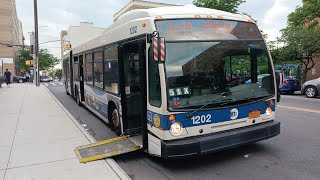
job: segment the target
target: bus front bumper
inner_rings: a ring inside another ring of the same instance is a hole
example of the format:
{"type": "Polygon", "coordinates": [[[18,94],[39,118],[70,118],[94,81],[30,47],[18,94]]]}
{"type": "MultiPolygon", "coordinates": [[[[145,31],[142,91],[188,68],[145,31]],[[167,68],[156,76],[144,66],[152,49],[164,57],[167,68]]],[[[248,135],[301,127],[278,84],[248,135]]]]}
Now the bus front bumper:
{"type": "Polygon", "coordinates": [[[251,126],[228,131],[206,135],[198,137],[192,137],[188,139],[177,140],[167,141],[161,141],[161,151],[162,157],[167,159],[182,158],[190,156],[207,154],[219,151],[230,148],[232,148],[251,143],[267,139],[275,136],[280,134],[280,122],[275,121],[268,122],[251,126]]]}

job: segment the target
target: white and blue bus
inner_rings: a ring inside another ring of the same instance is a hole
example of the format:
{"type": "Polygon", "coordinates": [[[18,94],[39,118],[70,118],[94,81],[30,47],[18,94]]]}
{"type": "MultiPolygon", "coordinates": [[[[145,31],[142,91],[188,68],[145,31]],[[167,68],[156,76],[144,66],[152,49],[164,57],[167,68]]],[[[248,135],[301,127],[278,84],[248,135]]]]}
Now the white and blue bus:
{"type": "Polygon", "coordinates": [[[64,58],[64,75],[66,92],[74,97],[79,105],[83,105],[111,126],[118,135],[139,135],[141,146],[147,153],[165,158],[174,158],[205,154],[267,139],[280,134],[280,122],[275,120],[277,93],[274,70],[272,60],[262,35],[257,26],[249,17],[206,8],[180,6],[133,10],[124,14],[98,37],[72,49],[64,58]]]}

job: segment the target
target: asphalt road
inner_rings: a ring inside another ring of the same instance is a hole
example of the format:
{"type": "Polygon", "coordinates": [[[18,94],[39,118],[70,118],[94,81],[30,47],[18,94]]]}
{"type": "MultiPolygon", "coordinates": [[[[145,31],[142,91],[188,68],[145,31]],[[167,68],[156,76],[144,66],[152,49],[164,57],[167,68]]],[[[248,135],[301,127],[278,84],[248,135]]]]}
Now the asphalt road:
{"type": "MultiPolygon", "coordinates": [[[[180,180],[213,179],[238,179],[242,180],[255,179],[268,180],[272,179],[277,180],[301,180],[305,179],[310,180],[320,180],[320,98],[314,99],[308,99],[301,95],[283,95],[281,102],[276,115],[276,119],[281,121],[281,134],[271,139],[246,146],[196,158],[169,161],[150,156],[141,151],[125,155],[122,155],[114,158],[117,162],[132,179],[144,179],[149,180],[157,179],[172,180],[176,179],[180,180]]],[[[48,83],[46,86],[92,135],[98,141],[114,137],[116,136],[108,127],[104,122],[84,108],[77,106],[74,100],[69,96],[67,96],[62,85],[58,83],[54,85],[48,83]]]]}

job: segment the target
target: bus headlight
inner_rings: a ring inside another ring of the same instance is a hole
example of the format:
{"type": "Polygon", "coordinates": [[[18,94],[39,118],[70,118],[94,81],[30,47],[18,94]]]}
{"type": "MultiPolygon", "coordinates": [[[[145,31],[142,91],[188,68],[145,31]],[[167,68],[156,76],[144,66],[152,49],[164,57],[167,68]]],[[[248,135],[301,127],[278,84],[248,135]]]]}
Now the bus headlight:
{"type": "Polygon", "coordinates": [[[271,116],[273,112],[272,109],[273,108],[268,107],[266,110],[266,114],[269,118],[271,116]]]}
{"type": "Polygon", "coordinates": [[[172,124],[170,128],[170,132],[173,136],[177,136],[182,132],[182,128],[180,123],[176,122],[172,124]]]}

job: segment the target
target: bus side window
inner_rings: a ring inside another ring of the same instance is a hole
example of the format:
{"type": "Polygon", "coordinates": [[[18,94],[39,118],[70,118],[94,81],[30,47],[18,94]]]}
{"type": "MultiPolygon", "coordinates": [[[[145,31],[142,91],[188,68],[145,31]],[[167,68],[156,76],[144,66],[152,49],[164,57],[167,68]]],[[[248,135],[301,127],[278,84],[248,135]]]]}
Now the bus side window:
{"type": "Polygon", "coordinates": [[[105,49],[104,54],[104,78],[105,91],[110,92],[115,94],[119,94],[119,69],[118,54],[118,50],[116,46],[113,47],[105,49]]]}
{"type": "Polygon", "coordinates": [[[86,56],[85,63],[86,61],[85,76],[86,74],[85,79],[85,80],[87,84],[93,85],[93,69],[92,54],[87,54],[86,56]]]}
{"type": "Polygon", "coordinates": [[[94,80],[94,86],[99,88],[103,89],[103,63],[102,52],[98,52],[94,53],[94,67],[93,65],[94,72],[93,70],[94,74],[93,73],[94,80]]]}

